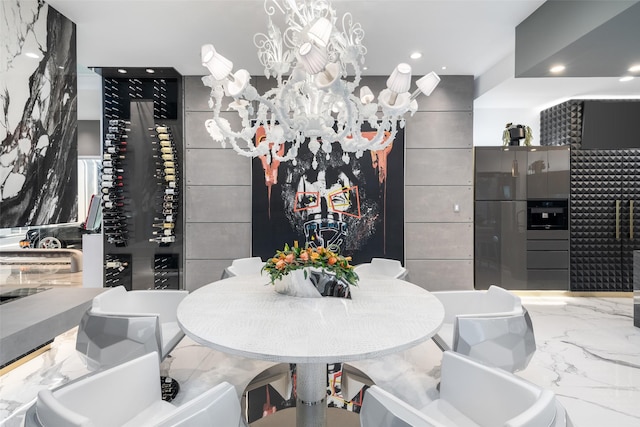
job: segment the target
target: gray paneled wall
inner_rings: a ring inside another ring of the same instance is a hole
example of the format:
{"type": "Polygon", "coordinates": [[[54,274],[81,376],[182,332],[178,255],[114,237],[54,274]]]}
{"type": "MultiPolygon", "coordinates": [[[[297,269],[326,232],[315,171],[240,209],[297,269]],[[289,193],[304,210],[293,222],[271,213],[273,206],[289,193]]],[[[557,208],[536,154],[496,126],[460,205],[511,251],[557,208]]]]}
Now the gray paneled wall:
{"type": "MultiPolygon", "coordinates": [[[[442,76],[442,82],[430,97],[419,97],[419,109],[413,117],[408,117],[406,126],[405,217],[405,263],[408,269],[411,281],[430,290],[473,289],[473,179],[472,128],[473,76],[442,76]]],[[[251,256],[251,165],[249,159],[239,156],[231,149],[223,149],[209,137],[203,123],[210,117],[208,102],[209,89],[202,84],[200,77],[185,77],[185,167],[186,183],[185,206],[186,233],[185,278],[186,289],[193,290],[220,278],[222,271],[234,258],[251,256]]],[[[362,79],[376,93],[383,88],[386,78],[371,77],[362,79]]],[[[261,92],[268,83],[264,78],[257,78],[254,83],[261,92]]],[[[225,113],[233,126],[238,124],[234,113],[225,113]]]]}

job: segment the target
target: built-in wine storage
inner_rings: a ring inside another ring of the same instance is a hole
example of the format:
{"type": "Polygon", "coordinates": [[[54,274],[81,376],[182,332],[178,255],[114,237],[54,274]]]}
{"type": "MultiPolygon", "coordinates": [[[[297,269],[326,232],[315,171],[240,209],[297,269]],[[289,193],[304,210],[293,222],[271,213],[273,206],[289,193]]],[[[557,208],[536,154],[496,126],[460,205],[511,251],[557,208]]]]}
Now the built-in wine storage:
{"type": "Polygon", "coordinates": [[[128,237],[126,204],[127,198],[125,193],[126,159],[126,153],[128,141],[129,122],[121,119],[109,119],[108,123],[107,132],[104,139],[101,178],[101,182],[103,221],[103,231],[107,242],[118,247],[126,246],[128,237]]]}
{"type": "Polygon", "coordinates": [[[123,285],[128,289],[182,289],[183,234],[180,170],[180,160],[182,156],[182,121],[178,116],[182,78],[173,70],[156,70],[152,78],[143,70],[130,70],[125,78],[113,70],[102,69],[104,88],[104,128],[102,186],[105,266],[105,286],[123,285]]]}
{"type": "Polygon", "coordinates": [[[155,175],[158,187],[157,193],[156,214],[153,225],[154,231],[150,241],[162,246],[168,246],[175,242],[175,226],[178,218],[180,205],[179,200],[180,193],[178,184],[179,180],[177,150],[171,128],[166,125],[157,125],[151,130],[155,132],[151,136],[156,153],[154,156],[156,168],[155,175]]]}

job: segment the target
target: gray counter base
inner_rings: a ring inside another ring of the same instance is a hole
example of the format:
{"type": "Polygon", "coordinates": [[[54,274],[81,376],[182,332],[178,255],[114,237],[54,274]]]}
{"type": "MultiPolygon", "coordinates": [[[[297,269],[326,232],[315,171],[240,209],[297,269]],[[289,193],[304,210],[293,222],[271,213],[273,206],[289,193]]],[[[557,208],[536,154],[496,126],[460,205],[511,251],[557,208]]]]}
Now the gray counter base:
{"type": "MultiPolygon", "coordinates": [[[[105,290],[101,288],[90,289],[80,288],[65,289],[61,288],[52,288],[44,291],[5,303],[0,308],[0,367],[5,365],[78,325],[84,313],[90,306],[93,298],[105,290]]],[[[15,288],[2,286],[2,292],[7,292],[15,288]]]]}

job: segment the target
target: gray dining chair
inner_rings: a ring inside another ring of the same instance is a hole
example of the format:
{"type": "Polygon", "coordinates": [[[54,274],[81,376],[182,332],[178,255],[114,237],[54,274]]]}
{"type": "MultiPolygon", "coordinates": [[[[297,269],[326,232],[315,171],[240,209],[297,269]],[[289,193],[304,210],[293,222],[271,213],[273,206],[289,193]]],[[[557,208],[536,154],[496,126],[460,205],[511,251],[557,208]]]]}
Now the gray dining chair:
{"type": "Polygon", "coordinates": [[[233,260],[231,265],[225,268],[221,277],[223,279],[230,277],[240,276],[245,275],[250,275],[261,274],[261,269],[265,264],[260,257],[248,257],[246,258],[241,258],[233,260]]]}
{"type": "Polygon", "coordinates": [[[407,269],[403,267],[400,261],[392,259],[382,258],[372,258],[370,263],[366,263],[358,264],[355,268],[356,273],[361,277],[368,277],[373,278],[388,277],[406,280],[407,276],[407,269]]]}
{"type": "Polygon", "coordinates": [[[446,351],[443,355],[441,374],[440,397],[421,408],[415,408],[392,394],[375,385],[366,390],[360,414],[360,426],[365,427],[456,427],[460,426],[475,427],[573,427],[570,418],[552,391],[541,388],[509,372],[493,367],[451,351],[446,351]]]}
{"type": "Polygon", "coordinates": [[[194,398],[178,406],[163,400],[159,380],[159,356],[152,352],[102,371],[91,374],[52,390],[48,389],[41,390],[34,405],[28,410],[25,419],[25,427],[116,427],[120,426],[155,427],[194,427],[206,425],[215,425],[235,427],[241,425],[241,416],[240,405],[235,388],[231,384],[224,382],[217,385],[194,398]]]}
{"type": "Polygon", "coordinates": [[[488,364],[513,372],[526,369],[536,350],[535,336],[532,321],[527,311],[522,305],[518,296],[498,286],[491,286],[487,291],[453,291],[433,292],[443,305],[445,310],[444,323],[432,340],[444,351],[451,350],[469,356],[488,364]]]}
{"type": "Polygon", "coordinates": [[[179,326],[176,315],[178,304],[188,295],[188,291],[174,290],[143,290],[127,291],[122,285],[109,289],[94,298],[91,306],[83,316],[80,323],[76,341],[76,349],[85,361],[89,369],[94,370],[107,368],[150,352],[156,352],[162,361],[185,335],[179,326]]]}

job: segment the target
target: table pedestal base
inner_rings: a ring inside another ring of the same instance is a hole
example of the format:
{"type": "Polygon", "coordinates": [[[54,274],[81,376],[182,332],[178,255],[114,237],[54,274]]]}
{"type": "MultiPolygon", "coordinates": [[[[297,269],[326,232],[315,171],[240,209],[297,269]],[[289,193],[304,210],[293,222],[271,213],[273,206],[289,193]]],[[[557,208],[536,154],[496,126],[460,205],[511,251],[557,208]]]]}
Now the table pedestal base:
{"type": "Polygon", "coordinates": [[[296,390],[297,394],[296,407],[296,427],[326,427],[327,368],[326,364],[300,363],[296,365],[296,390]]]}
{"type": "MultiPolygon", "coordinates": [[[[296,370],[297,394],[296,402],[288,399],[292,397],[291,364],[282,363],[273,366],[262,372],[254,378],[244,391],[241,404],[243,411],[247,416],[246,421],[253,427],[314,426],[337,425],[343,427],[359,427],[359,417],[357,412],[353,412],[345,407],[326,407],[330,392],[327,386],[328,373],[326,365],[308,364],[297,364],[296,370]],[[256,396],[257,402],[250,406],[248,399],[249,393],[266,386],[271,387],[286,401],[279,403],[272,398],[271,404],[278,406],[277,412],[262,418],[255,419],[255,407],[262,407],[264,397],[256,396]],[[249,416],[250,411],[254,411],[254,417],[249,416]],[[325,392],[319,391],[322,386],[325,392]],[[325,413],[323,407],[327,408],[325,413]]],[[[369,386],[375,384],[366,374],[349,364],[342,363],[342,395],[347,395],[361,403],[361,397],[358,393],[364,385],[369,386]]]]}

